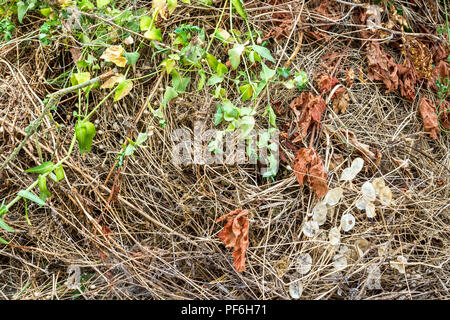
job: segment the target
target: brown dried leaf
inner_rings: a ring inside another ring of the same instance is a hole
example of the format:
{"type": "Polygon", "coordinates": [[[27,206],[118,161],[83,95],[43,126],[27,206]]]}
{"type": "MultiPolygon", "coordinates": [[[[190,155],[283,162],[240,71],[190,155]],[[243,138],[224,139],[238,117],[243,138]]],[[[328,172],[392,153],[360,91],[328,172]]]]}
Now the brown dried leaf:
{"type": "Polygon", "coordinates": [[[105,50],[100,58],[104,59],[105,61],[114,63],[115,64],[120,67],[124,67],[126,64],[126,57],[122,56],[125,51],[121,46],[114,45],[109,47],[105,50]]]}
{"type": "Polygon", "coordinates": [[[444,100],[440,106],[439,109],[439,121],[443,128],[447,130],[450,130],[450,102],[449,102],[446,100],[444,100]]]}
{"type": "Polygon", "coordinates": [[[216,220],[217,223],[227,219],[227,223],[223,229],[218,235],[218,237],[225,245],[228,248],[234,247],[234,250],[232,254],[234,260],[233,264],[236,268],[237,272],[241,272],[246,269],[245,264],[245,256],[249,243],[248,237],[249,231],[248,210],[237,209],[221,217],[216,220]]]}
{"type": "Polygon", "coordinates": [[[360,142],[356,137],[356,135],[351,131],[344,129],[338,129],[337,131],[340,142],[344,144],[346,146],[350,145],[350,147],[353,147],[357,149],[357,151],[366,157],[375,160],[375,162],[380,161],[381,157],[381,153],[380,153],[376,151],[375,153],[370,150],[370,146],[360,142]]]}
{"type": "Polygon", "coordinates": [[[380,45],[376,42],[373,41],[369,43],[367,51],[367,57],[368,61],[369,71],[367,75],[369,79],[374,80],[381,80],[385,85],[389,92],[398,88],[399,79],[397,73],[397,65],[394,61],[392,57],[384,52],[380,45]]]}
{"type": "MultiPolygon", "coordinates": [[[[326,104],[322,97],[314,95],[308,92],[302,92],[301,95],[296,98],[291,102],[290,107],[296,115],[296,120],[300,131],[300,135],[303,139],[307,135],[309,127],[312,125],[320,125],[321,120],[323,111],[326,109],[326,104]]],[[[296,143],[296,140],[292,141],[296,143]]]]}
{"type": "Polygon", "coordinates": [[[350,68],[346,70],[346,83],[349,88],[352,86],[355,78],[355,70],[350,68]]]}
{"type": "Polygon", "coordinates": [[[402,78],[399,82],[400,86],[400,92],[402,96],[410,100],[414,100],[415,94],[415,86],[418,77],[416,73],[415,68],[409,59],[406,58],[405,65],[398,65],[398,75],[402,78]]]}
{"type": "Polygon", "coordinates": [[[434,139],[437,139],[437,133],[439,133],[438,118],[437,119],[436,108],[435,110],[434,104],[430,99],[426,98],[421,98],[419,102],[420,106],[419,108],[424,124],[424,130],[430,133],[430,137],[434,139]]]}
{"type": "Polygon", "coordinates": [[[320,73],[318,76],[317,80],[319,88],[319,90],[322,94],[325,92],[329,93],[332,89],[333,88],[338,84],[338,80],[327,75],[328,74],[320,73]]]}
{"type": "Polygon", "coordinates": [[[292,168],[299,184],[303,186],[306,173],[308,176],[308,181],[310,186],[314,191],[318,197],[322,197],[326,195],[328,191],[327,180],[327,175],[324,171],[323,161],[313,148],[301,148],[296,154],[292,166],[292,168]]]}
{"type": "Polygon", "coordinates": [[[343,113],[345,113],[349,103],[349,97],[347,89],[343,87],[339,87],[333,95],[333,109],[336,114],[343,113]]]}

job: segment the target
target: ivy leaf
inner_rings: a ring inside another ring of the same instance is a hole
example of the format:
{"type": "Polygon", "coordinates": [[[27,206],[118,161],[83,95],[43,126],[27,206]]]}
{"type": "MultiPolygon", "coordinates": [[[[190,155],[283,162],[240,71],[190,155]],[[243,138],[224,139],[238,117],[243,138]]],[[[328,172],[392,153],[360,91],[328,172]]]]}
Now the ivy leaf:
{"type": "Polygon", "coordinates": [[[111,0],[97,0],[96,2],[97,4],[97,8],[102,8],[106,6],[110,3],[111,0]]]}
{"type": "Polygon", "coordinates": [[[252,50],[249,54],[249,56],[248,56],[251,63],[254,63],[262,60],[260,56],[256,51],[252,50]]]}
{"type": "Polygon", "coordinates": [[[31,201],[35,202],[40,206],[46,205],[45,204],[45,202],[37,196],[29,191],[27,190],[22,190],[18,192],[18,196],[22,197],[31,201]]]}
{"type": "Polygon", "coordinates": [[[126,59],[128,64],[132,66],[133,65],[135,65],[140,56],[141,55],[137,52],[132,52],[130,53],[126,52],[122,54],[126,59]]]}
{"type": "Polygon", "coordinates": [[[169,86],[168,86],[164,94],[162,104],[162,105],[160,106],[165,107],[169,101],[177,97],[178,96],[178,92],[173,88],[169,86]]]}
{"type": "Polygon", "coordinates": [[[273,63],[275,63],[276,62],[274,58],[272,56],[269,50],[269,49],[266,48],[258,45],[252,45],[251,48],[256,52],[263,58],[268,60],[273,63]]]}
{"type": "Polygon", "coordinates": [[[147,16],[142,16],[140,20],[140,29],[141,31],[145,31],[149,30],[152,23],[152,21],[151,17],[147,16]]]}
{"type": "Polygon", "coordinates": [[[215,56],[212,56],[214,55],[208,53],[206,56],[206,60],[208,64],[214,72],[217,72],[217,67],[219,63],[215,56]]]}
{"type": "Polygon", "coordinates": [[[271,69],[265,65],[262,61],[262,72],[261,70],[260,75],[261,79],[265,82],[268,82],[276,73],[276,71],[271,69]]]}
{"type": "Polygon", "coordinates": [[[156,29],[157,28],[152,28],[144,33],[144,37],[147,39],[152,40],[162,41],[161,30],[160,28],[156,29]]]}
{"type": "Polygon", "coordinates": [[[242,54],[244,50],[244,45],[240,44],[235,44],[233,48],[228,51],[229,58],[230,60],[231,66],[235,69],[239,66],[240,62],[240,57],[242,54]]]}
{"type": "Polygon", "coordinates": [[[176,8],[177,6],[177,0],[169,0],[167,1],[168,5],[168,8],[169,14],[172,14],[176,8]]]}
{"type": "Polygon", "coordinates": [[[269,114],[269,123],[274,127],[276,127],[276,115],[273,109],[270,105],[267,105],[265,112],[264,111],[263,116],[264,118],[266,114],[269,114]]]}
{"type": "Polygon", "coordinates": [[[231,1],[233,6],[239,14],[243,19],[247,20],[247,16],[246,13],[243,8],[241,0],[233,0],[231,1]]]}
{"type": "Polygon", "coordinates": [[[219,77],[218,75],[212,75],[209,79],[207,83],[207,86],[211,86],[217,84],[217,83],[221,83],[224,79],[223,77],[219,77]]]}
{"type": "Polygon", "coordinates": [[[223,105],[224,117],[224,118],[226,121],[230,121],[237,120],[239,117],[239,111],[229,100],[225,100],[223,105]]]}
{"type": "Polygon", "coordinates": [[[25,170],[25,172],[30,173],[35,173],[44,174],[53,170],[54,168],[53,163],[50,161],[42,163],[42,164],[29,169],[25,170]]]}
{"type": "Polygon", "coordinates": [[[220,63],[217,66],[216,71],[218,76],[221,77],[228,72],[228,69],[224,64],[220,63]]]}
{"type": "Polygon", "coordinates": [[[217,109],[215,114],[214,115],[214,119],[215,119],[214,123],[216,126],[220,124],[224,119],[224,118],[223,108],[221,104],[217,105],[217,109]]]}
{"type": "Polygon", "coordinates": [[[242,134],[241,139],[245,139],[253,128],[254,128],[255,122],[255,120],[253,116],[245,116],[241,118],[241,126],[242,134]]]}
{"type": "Polygon", "coordinates": [[[119,83],[115,92],[114,99],[112,100],[117,101],[129,94],[133,87],[133,83],[132,80],[125,80],[119,83]]]}
{"type": "Polygon", "coordinates": [[[23,1],[19,1],[18,3],[17,1],[17,9],[18,19],[21,24],[23,19],[23,18],[27,12],[29,8],[29,5],[24,3],[23,1]]]}
{"type": "Polygon", "coordinates": [[[290,74],[291,70],[288,68],[277,68],[277,73],[281,76],[286,79],[290,74]]]}
{"type": "Polygon", "coordinates": [[[172,70],[172,84],[174,88],[177,92],[185,92],[188,85],[191,79],[192,78],[185,78],[181,77],[179,73],[175,70],[172,70]]]}
{"type": "Polygon", "coordinates": [[[243,102],[244,102],[252,97],[253,93],[253,89],[251,85],[250,84],[246,84],[244,85],[239,87],[239,89],[241,93],[241,97],[243,102]]]}
{"type": "Polygon", "coordinates": [[[307,75],[305,71],[301,70],[300,72],[295,74],[296,76],[294,79],[294,81],[296,85],[299,90],[303,90],[308,83],[309,81],[307,75]]]}
{"type": "Polygon", "coordinates": [[[199,70],[200,80],[199,79],[197,90],[199,91],[204,87],[206,80],[206,76],[204,71],[203,70],[199,70]]]}

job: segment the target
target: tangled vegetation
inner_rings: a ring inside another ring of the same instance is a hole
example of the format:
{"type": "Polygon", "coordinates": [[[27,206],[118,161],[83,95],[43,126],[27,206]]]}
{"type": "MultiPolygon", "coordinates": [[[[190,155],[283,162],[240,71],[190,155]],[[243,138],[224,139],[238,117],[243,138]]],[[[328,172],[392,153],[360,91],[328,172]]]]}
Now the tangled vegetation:
{"type": "Polygon", "coordinates": [[[447,3],[430,0],[393,1],[176,0],[121,1],[113,0],[12,0],[0,2],[0,238],[0,295],[8,299],[448,299],[449,274],[450,162],[449,142],[450,122],[449,86],[450,66],[447,3]],[[180,145],[174,132],[182,128],[194,139],[200,139],[201,152],[226,162],[196,163],[196,150],[182,161],[174,161],[176,147],[180,145]],[[224,142],[228,138],[245,146],[242,156],[246,163],[232,161],[224,142]],[[195,128],[200,121],[204,126],[199,134],[195,128]]]}

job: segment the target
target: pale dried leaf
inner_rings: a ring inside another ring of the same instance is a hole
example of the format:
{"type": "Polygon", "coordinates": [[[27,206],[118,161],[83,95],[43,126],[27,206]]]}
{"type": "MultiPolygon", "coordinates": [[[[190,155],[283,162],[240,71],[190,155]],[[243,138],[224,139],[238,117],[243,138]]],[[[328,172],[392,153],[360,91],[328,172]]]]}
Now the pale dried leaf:
{"type": "Polygon", "coordinates": [[[392,199],[392,194],[391,190],[387,185],[380,190],[379,198],[382,205],[387,206],[391,203],[392,199]]]}
{"type": "Polygon", "coordinates": [[[317,234],[319,230],[319,226],[317,222],[312,220],[307,222],[306,221],[302,229],[303,234],[308,237],[311,238],[315,237],[317,234]]]}
{"type": "Polygon", "coordinates": [[[374,201],[376,198],[376,192],[374,187],[371,182],[367,181],[362,185],[361,191],[364,199],[368,201],[374,201]]]}
{"type": "Polygon", "coordinates": [[[326,196],[324,200],[329,206],[334,206],[339,203],[340,200],[343,194],[343,190],[341,187],[337,187],[330,190],[329,191],[326,196]]]}
{"type": "Polygon", "coordinates": [[[327,208],[325,204],[321,202],[322,203],[319,203],[314,207],[312,211],[313,215],[313,219],[319,226],[324,224],[326,222],[327,214],[327,208]]]}
{"type": "Polygon", "coordinates": [[[299,299],[301,296],[303,291],[303,287],[302,283],[298,280],[294,282],[292,282],[289,286],[289,293],[292,299],[299,299]]]}
{"type": "Polygon", "coordinates": [[[376,215],[375,205],[371,202],[368,202],[365,209],[366,215],[369,218],[374,218],[376,215]]]}
{"type": "Polygon", "coordinates": [[[396,260],[389,261],[392,268],[397,270],[399,273],[404,274],[405,274],[405,271],[407,260],[406,258],[400,255],[398,256],[397,256],[396,260]]]}
{"type": "Polygon", "coordinates": [[[330,229],[329,234],[329,240],[332,245],[336,245],[340,244],[340,239],[341,237],[339,229],[340,228],[334,227],[330,229]]]}
{"type": "Polygon", "coordinates": [[[343,215],[341,218],[341,229],[342,229],[346,232],[350,231],[355,225],[355,217],[351,214],[350,213],[343,215]]]}
{"type": "Polygon", "coordinates": [[[297,260],[296,267],[297,271],[302,275],[304,275],[308,273],[311,270],[312,266],[312,258],[310,254],[308,253],[307,253],[299,256],[297,260]]]}

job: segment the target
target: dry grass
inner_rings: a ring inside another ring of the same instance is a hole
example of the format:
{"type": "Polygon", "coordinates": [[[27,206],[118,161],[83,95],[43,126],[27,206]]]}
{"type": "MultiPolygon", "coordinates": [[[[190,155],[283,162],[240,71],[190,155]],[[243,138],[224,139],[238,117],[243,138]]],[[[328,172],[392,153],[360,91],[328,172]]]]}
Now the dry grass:
{"type": "MultiPolygon", "coordinates": [[[[307,187],[300,187],[286,164],[281,164],[275,183],[262,179],[256,166],[226,166],[192,165],[180,167],[172,164],[170,132],[183,126],[191,128],[194,120],[205,120],[212,125],[217,101],[205,90],[182,95],[166,109],[167,127],[162,129],[147,111],[134,121],[154,89],[151,104],[159,105],[167,79],[156,76],[142,79],[129,96],[117,103],[107,102],[96,114],[97,134],[92,152],[82,157],[75,151],[66,166],[66,179],[59,185],[51,184],[52,195],[44,209],[29,203],[28,210],[31,226],[26,223],[23,202],[19,202],[6,216],[6,221],[18,231],[14,235],[0,232],[12,244],[0,247],[0,297],[7,299],[70,299],[74,296],[91,299],[289,299],[288,285],[301,278],[304,299],[448,299],[450,272],[449,256],[450,168],[449,135],[441,132],[437,141],[431,140],[425,132],[418,111],[418,97],[435,95],[421,85],[414,103],[400,98],[397,91],[387,94],[382,84],[371,82],[367,77],[364,43],[360,40],[348,6],[340,5],[339,9],[344,19],[327,30],[329,41],[315,40],[305,32],[300,50],[290,65],[295,70],[306,70],[311,79],[321,68],[322,57],[328,52],[341,52],[350,44],[337,74],[342,79],[347,68],[353,68],[359,77],[351,89],[353,98],[345,114],[337,115],[328,107],[323,124],[353,131],[360,141],[382,152],[379,165],[367,161],[363,170],[352,183],[337,182],[341,172],[359,154],[343,146],[336,135],[321,132],[314,145],[329,169],[328,187],[344,187],[344,198],[336,207],[334,213],[321,228],[323,232],[312,240],[300,233],[305,218],[317,201],[307,187]],[[230,252],[216,237],[223,225],[214,223],[218,217],[238,207],[250,210],[250,244],[247,254],[247,271],[235,273],[230,252]],[[371,221],[353,205],[362,183],[376,177],[383,177],[393,192],[395,202],[387,208],[378,207],[377,217],[371,221]],[[117,171],[111,171],[125,137],[135,138],[152,120],[154,125],[145,149],[138,149],[136,157],[126,161],[118,179],[120,194],[116,203],[106,206],[117,171]],[[341,242],[350,249],[347,268],[337,273],[332,264],[335,249],[327,240],[328,229],[339,225],[341,215],[351,212],[356,216],[356,227],[342,235],[341,242]],[[68,266],[80,266],[83,292],[71,290],[66,286],[68,266]],[[297,258],[307,252],[313,257],[313,267],[307,275],[298,275],[295,265],[297,258]],[[377,265],[381,271],[381,290],[367,287],[368,266],[377,265]],[[407,259],[406,274],[400,274],[390,266],[390,261],[399,255],[407,259]],[[361,256],[357,254],[355,242],[361,239],[368,240],[368,250],[361,256]],[[335,155],[341,155],[344,160],[331,170],[335,155]],[[398,167],[398,159],[409,162],[409,169],[398,167]],[[377,251],[386,244],[391,250],[380,256],[377,251]],[[100,231],[107,226],[111,232],[107,237],[100,231]]],[[[36,28],[27,24],[22,29],[24,36],[0,48],[0,162],[4,160],[24,137],[25,127],[40,113],[39,99],[55,89],[45,81],[71,69],[70,56],[62,44],[43,49],[36,40],[36,35],[25,33],[36,28]]],[[[320,23],[319,14],[311,11],[319,2],[309,1],[300,9],[289,9],[289,2],[279,6],[250,0],[247,4],[252,27],[267,32],[277,20],[271,18],[274,12],[301,13],[304,24],[299,23],[291,34],[273,42],[274,57],[283,64],[296,49],[301,27],[320,23]]],[[[56,122],[64,125],[59,131],[48,121],[42,126],[37,138],[45,160],[65,156],[73,131],[72,111],[77,107],[77,94],[65,96],[52,114],[56,122]]],[[[0,175],[0,199],[12,199],[18,191],[30,185],[35,177],[23,171],[39,163],[36,143],[32,140],[0,175]]],[[[199,5],[183,6],[164,26],[168,32],[184,22],[204,27],[209,35],[215,27],[222,4],[220,0],[214,9],[206,10],[199,5]]],[[[431,14],[424,3],[419,12],[396,0],[411,15],[407,18],[429,27],[443,22],[441,4],[433,2],[441,12],[439,16],[431,14]]],[[[160,61],[150,58],[152,52],[144,50],[131,75],[135,77],[153,72],[160,61]]],[[[274,86],[270,95],[287,109],[297,92],[274,86]]],[[[277,118],[279,129],[294,119],[289,112],[277,118]]],[[[388,44],[386,49],[399,62],[400,52],[388,44]]],[[[244,22],[236,18],[232,24],[245,30],[244,22]]],[[[103,97],[103,92],[94,93],[93,105],[103,97]]],[[[224,27],[229,26],[229,16],[225,12],[224,27]]],[[[264,100],[260,104],[261,113],[266,105],[264,100]]],[[[288,157],[293,158],[292,151],[285,150],[288,157]]],[[[144,1],[139,1],[138,6],[149,5],[144,1]]],[[[394,34],[392,42],[399,40],[394,34]]]]}

